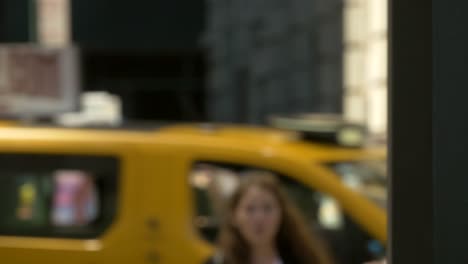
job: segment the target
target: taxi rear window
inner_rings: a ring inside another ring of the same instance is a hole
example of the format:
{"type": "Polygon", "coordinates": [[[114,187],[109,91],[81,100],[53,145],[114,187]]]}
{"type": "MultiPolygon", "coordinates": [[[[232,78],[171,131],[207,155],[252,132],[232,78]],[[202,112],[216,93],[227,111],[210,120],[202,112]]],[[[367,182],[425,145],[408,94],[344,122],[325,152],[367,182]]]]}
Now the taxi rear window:
{"type": "Polygon", "coordinates": [[[0,203],[0,235],[13,236],[82,238],[96,238],[105,231],[112,221],[116,212],[118,173],[119,162],[116,158],[105,156],[51,155],[23,154],[11,154],[1,153],[0,158],[0,192],[2,196],[0,203]]]}

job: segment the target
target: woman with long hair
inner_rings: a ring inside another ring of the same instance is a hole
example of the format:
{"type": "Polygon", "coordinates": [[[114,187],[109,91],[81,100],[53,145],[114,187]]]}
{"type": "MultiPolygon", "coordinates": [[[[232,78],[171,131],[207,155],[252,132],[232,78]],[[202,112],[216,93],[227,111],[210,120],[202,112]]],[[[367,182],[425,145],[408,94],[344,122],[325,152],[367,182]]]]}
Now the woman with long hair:
{"type": "Polygon", "coordinates": [[[219,251],[206,263],[215,264],[328,264],[332,263],[323,244],[316,237],[312,237],[312,232],[305,224],[298,211],[291,203],[275,178],[269,172],[257,171],[244,175],[243,180],[237,189],[232,195],[227,205],[224,225],[221,230],[219,240],[219,251]]]}

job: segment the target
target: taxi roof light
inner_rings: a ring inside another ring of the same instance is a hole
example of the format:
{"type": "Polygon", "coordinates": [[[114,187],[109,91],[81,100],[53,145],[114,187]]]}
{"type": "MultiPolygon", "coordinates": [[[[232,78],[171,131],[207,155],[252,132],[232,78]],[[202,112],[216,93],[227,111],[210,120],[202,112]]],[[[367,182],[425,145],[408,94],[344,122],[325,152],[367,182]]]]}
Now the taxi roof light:
{"type": "Polygon", "coordinates": [[[273,127],[301,132],[306,140],[311,140],[337,144],[347,147],[361,147],[365,142],[367,135],[365,126],[355,123],[348,122],[342,119],[341,115],[329,114],[295,114],[297,115],[274,116],[270,117],[270,123],[273,127]]]}

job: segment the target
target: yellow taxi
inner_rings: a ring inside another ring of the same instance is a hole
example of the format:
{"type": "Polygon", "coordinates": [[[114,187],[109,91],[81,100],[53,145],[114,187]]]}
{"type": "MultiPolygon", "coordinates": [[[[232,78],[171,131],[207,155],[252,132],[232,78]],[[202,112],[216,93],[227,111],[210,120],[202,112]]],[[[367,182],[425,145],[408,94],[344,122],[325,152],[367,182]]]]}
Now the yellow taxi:
{"type": "Polygon", "coordinates": [[[385,150],[381,148],[346,147],[302,138],[300,134],[272,128],[229,125],[183,124],[136,130],[126,129],[78,129],[13,125],[0,127],[0,254],[3,264],[38,263],[98,264],[103,263],[165,263],[201,264],[212,253],[219,223],[221,203],[235,187],[241,176],[250,170],[266,170],[275,174],[307,218],[312,228],[325,238],[338,263],[361,263],[383,253],[387,236],[385,202],[385,150]]]}

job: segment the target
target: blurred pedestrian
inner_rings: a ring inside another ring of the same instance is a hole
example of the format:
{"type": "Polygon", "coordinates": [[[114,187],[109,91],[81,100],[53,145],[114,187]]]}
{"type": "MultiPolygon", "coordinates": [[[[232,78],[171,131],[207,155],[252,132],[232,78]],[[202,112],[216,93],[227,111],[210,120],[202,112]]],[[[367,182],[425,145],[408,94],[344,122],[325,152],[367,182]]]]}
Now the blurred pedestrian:
{"type": "Polygon", "coordinates": [[[221,229],[218,252],[205,263],[210,264],[328,264],[332,263],[324,246],[317,238],[312,236],[312,232],[305,224],[300,215],[298,210],[294,207],[280,187],[274,176],[269,173],[261,171],[255,171],[243,176],[243,180],[228,202],[224,225],[221,229]]]}

